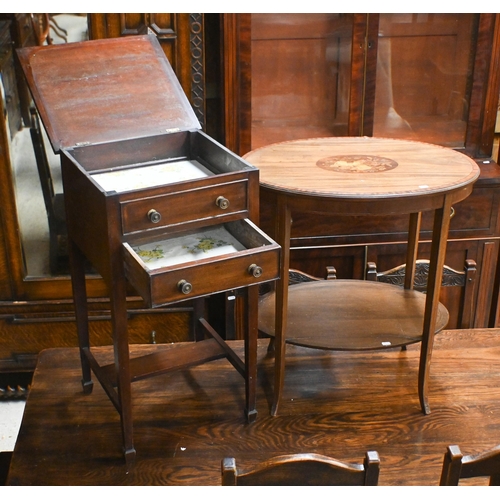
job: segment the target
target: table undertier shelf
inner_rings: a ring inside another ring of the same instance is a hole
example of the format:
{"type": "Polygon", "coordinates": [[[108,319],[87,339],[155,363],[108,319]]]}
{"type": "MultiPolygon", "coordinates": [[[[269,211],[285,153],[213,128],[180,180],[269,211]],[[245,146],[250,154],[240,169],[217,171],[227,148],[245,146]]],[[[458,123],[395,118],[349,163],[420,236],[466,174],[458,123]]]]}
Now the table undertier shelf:
{"type": "MultiPolygon", "coordinates": [[[[385,349],[420,342],[422,337],[426,295],[415,290],[406,290],[391,284],[358,280],[326,280],[302,283],[290,286],[288,293],[288,315],[286,335],[286,342],[301,346],[333,350],[366,350],[385,349]]],[[[271,292],[261,298],[259,306],[259,330],[268,335],[275,336],[275,293],[271,292]]],[[[447,309],[439,302],[435,332],[437,333],[446,327],[449,317],[447,309]]]]}

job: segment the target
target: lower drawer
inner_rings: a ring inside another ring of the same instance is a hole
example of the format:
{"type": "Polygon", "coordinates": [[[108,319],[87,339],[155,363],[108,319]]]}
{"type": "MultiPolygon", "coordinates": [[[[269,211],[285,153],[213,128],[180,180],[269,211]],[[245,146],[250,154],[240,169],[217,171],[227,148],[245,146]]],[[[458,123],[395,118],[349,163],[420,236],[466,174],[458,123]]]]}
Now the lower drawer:
{"type": "Polygon", "coordinates": [[[149,241],[136,247],[124,242],[124,256],[126,277],[150,307],[157,307],[166,304],[274,280],[279,277],[280,247],[248,219],[241,219],[229,223],[208,227],[159,241],[149,241]]]}

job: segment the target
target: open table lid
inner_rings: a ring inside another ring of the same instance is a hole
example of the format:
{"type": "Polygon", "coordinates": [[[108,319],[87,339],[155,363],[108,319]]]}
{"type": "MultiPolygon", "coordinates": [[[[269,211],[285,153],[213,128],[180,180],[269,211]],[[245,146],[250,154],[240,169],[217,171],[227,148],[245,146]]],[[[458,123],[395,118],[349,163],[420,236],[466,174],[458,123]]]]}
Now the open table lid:
{"type": "Polygon", "coordinates": [[[55,152],[75,146],[110,142],[202,128],[155,35],[143,35],[19,49],[18,55],[30,89],[53,148],[55,152]]]}

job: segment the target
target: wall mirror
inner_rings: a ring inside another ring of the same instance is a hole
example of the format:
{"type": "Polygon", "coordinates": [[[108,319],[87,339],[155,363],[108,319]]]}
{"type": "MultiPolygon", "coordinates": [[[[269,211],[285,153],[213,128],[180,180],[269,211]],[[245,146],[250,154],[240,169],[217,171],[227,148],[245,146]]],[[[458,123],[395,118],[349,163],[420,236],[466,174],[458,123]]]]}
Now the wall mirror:
{"type": "MultiPolygon", "coordinates": [[[[37,117],[33,115],[31,122],[25,125],[13,138],[11,144],[11,155],[14,173],[15,192],[20,234],[27,277],[39,277],[69,274],[66,244],[64,234],[57,235],[56,227],[49,220],[52,210],[59,210],[58,202],[62,201],[62,187],[59,157],[54,154],[42,124],[39,122],[39,140],[43,142],[43,150],[38,150],[34,142],[37,136],[33,136],[31,130],[37,117]],[[55,196],[50,196],[49,191],[43,191],[51,183],[55,196]],[[47,161],[48,173],[42,164],[43,158],[39,155],[44,155],[47,161]]],[[[33,28],[39,44],[57,44],[83,41],[88,39],[88,23],[86,14],[38,14],[33,17],[33,28]]]]}

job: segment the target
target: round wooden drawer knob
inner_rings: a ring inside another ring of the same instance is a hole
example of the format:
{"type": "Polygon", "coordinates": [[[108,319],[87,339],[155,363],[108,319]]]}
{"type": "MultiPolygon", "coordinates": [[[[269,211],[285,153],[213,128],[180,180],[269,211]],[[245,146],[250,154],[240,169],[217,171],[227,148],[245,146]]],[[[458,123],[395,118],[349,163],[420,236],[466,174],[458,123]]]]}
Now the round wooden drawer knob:
{"type": "Polygon", "coordinates": [[[192,287],[191,283],[190,283],[185,280],[180,280],[177,285],[178,288],[180,292],[187,295],[187,294],[191,293],[192,289],[192,287]]]}
{"type": "Polygon", "coordinates": [[[157,211],[155,209],[151,209],[150,211],[149,209],[148,216],[149,220],[153,223],[158,223],[161,219],[161,214],[157,211]]]}
{"type": "Polygon", "coordinates": [[[249,266],[248,270],[249,274],[256,278],[258,278],[262,276],[263,272],[262,268],[255,264],[253,264],[249,266]]]}
{"type": "Polygon", "coordinates": [[[220,208],[224,210],[228,208],[230,203],[228,199],[222,196],[219,196],[216,200],[216,205],[220,208]]]}

